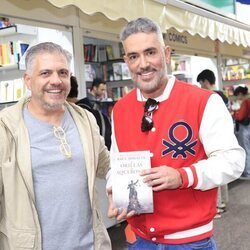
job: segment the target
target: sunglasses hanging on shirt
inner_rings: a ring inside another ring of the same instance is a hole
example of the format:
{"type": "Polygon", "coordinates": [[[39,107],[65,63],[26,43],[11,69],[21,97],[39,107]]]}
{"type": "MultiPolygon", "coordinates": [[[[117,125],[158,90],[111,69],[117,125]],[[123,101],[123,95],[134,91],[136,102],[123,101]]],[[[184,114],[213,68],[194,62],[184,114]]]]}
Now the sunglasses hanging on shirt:
{"type": "Polygon", "coordinates": [[[145,104],[144,109],[144,114],[142,120],[141,127],[141,131],[144,132],[150,131],[153,127],[153,121],[152,117],[153,115],[153,111],[155,111],[158,107],[159,102],[156,101],[156,100],[149,98],[148,98],[145,104]]]}

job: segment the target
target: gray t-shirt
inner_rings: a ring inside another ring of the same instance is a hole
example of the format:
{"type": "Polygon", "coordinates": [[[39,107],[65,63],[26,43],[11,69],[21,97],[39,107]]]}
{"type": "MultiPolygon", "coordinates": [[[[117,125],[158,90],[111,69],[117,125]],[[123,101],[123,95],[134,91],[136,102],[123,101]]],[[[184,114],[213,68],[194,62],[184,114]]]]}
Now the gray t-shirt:
{"type": "Polygon", "coordinates": [[[66,142],[70,145],[72,157],[67,159],[60,148],[61,142],[54,134],[53,125],[42,121],[36,118],[25,108],[23,113],[26,126],[28,127],[31,149],[31,154],[32,170],[36,204],[42,232],[42,249],[45,250],[93,250],[93,238],[92,215],[88,190],[88,181],[83,150],[78,130],[68,110],[66,110],[61,122],[60,127],[64,130],[66,137],[66,142]]]}

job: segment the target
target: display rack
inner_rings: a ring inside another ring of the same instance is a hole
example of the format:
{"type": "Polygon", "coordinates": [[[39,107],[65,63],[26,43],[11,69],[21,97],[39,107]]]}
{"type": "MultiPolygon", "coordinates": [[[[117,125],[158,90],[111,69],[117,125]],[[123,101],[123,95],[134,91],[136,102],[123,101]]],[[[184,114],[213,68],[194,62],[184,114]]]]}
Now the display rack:
{"type": "Polygon", "coordinates": [[[85,71],[85,78],[87,90],[88,92],[94,78],[100,78],[104,80],[107,84],[108,89],[107,93],[109,98],[111,98],[116,101],[129,92],[133,88],[133,84],[131,78],[128,67],[127,66],[123,59],[123,51],[121,43],[99,39],[86,37],[84,38],[85,44],[83,45],[84,49],[85,71]]]}
{"type": "Polygon", "coordinates": [[[223,86],[230,86],[242,84],[246,84],[250,83],[250,61],[249,59],[235,58],[224,58],[223,61],[222,70],[222,74],[223,86]]]}
{"type": "Polygon", "coordinates": [[[25,88],[24,84],[22,80],[24,65],[24,60],[21,60],[30,44],[37,40],[37,27],[19,24],[15,24],[0,29],[0,75],[1,79],[0,84],[0,101],[1,107],[5,107],[5,105],[10,105],[21,98],[25,93],[25,88]]]}

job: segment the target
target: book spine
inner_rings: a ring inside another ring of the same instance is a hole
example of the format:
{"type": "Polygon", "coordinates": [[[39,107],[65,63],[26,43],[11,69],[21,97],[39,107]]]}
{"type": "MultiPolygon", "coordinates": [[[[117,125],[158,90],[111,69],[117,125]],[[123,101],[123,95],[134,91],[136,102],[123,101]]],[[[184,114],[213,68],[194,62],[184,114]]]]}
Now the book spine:
{"type": "Polygon", "coordinates": [[[3,63],[2,52],[2,44],[0,44],[0,65],[4,64],[3,63]]]}
{"type": "Polygon", "coordinates": [[[10,60],[9,61],[8,48],[8,44],[4,43],[2,45],[2,64],[4,65],[8,65],[10,60]]]}

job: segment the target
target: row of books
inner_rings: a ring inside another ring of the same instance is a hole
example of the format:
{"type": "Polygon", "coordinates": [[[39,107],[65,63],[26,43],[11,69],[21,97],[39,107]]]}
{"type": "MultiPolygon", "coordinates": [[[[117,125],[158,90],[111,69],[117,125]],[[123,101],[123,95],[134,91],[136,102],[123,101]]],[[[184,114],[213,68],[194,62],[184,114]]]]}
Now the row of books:
{"type": "Polygon", "coordinates": [[[98,77],[103,78],[104,81],[113,81],[126,80],[131,79],[130,73],[126,63],[122,62],[114,62],[116,63],[98,64],[85,64],[85,80],[88,81],[93,81],[94,78],[98,77]]]}
{"type": "Polygon", "coordinates": [[[109,89],[108,87],[108,95],[112,100],[116,101],[120,99],[127,94],[133,89],[133,86],[127,85],[120,87],[112,87],[109,89]]]}
{"type": "Polygon", "coordinates": [[[5,81],[0,81],[0,103],[11,102],[13,101],[17,101],[25,95],[26,89],[22,79],[20,78],[18,79],[11,80],[5,81]]]}
{"type": "Polygon", "coordinates": [[[84,58],[85,62],[106,62],[106,61],[115,59],[114,56],[113,49],[111,45],[101,45],[89,44],[85,44],[84,47],[84,58]]]}
{"type": "Polygon", "coordinates": [[[21,56],[23,56],[29,45],[29,44],[19,41],[10,41],[7,43],[1,43],[0,46],[0,65],[4,66],[12,64],[17,64],[20,60],[21,56]]]}

